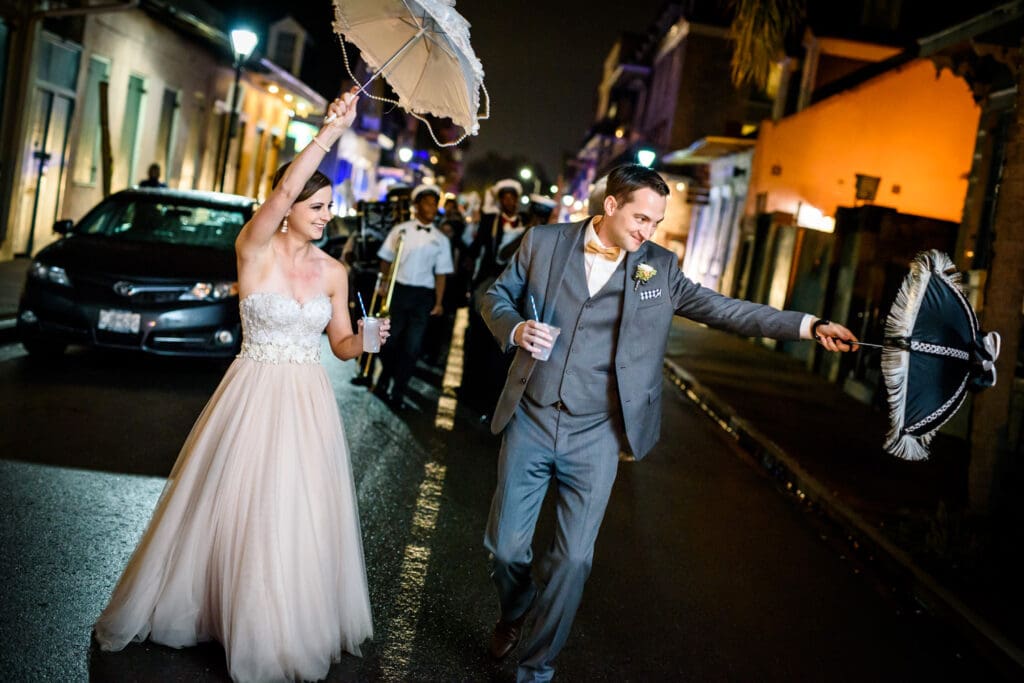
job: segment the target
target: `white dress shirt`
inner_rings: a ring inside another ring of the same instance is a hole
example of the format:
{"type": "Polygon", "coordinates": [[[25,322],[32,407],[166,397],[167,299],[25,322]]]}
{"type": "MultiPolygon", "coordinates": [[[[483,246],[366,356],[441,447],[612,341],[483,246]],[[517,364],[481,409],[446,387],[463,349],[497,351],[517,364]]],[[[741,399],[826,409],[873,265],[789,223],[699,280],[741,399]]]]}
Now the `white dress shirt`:
{"type": "MultiPolygon", "coordinates": [[[[613,261],[602,257],[596,254],[584,252],[585,268],[588,290],[591,297],[601,290],[608,281],[620,263],[624,260],[626,253],[625,249],[620,249],[617,259],[613,261]]],[[[593,242],[604,249],[605,245],[598,239],[592,219],[588,222],[584,238],[584,245],[593,242]]],[[[519,323],[513,328],[510,338],[511,344],[515,347],[515,331],[524,323],[519,323]]]]}
{"type": "Polygon", "coordinates": [[[422,226],[415,219],[393,226],[378,251],[378,256],[382,259],[393,263],[395,259],[399,234],[405,234],[401,258],[395,280],[403,285],[435,289],[435,275],[448,275],[454,272],[449,239],[438,229],[432,226],[422,226]]]}
{"type": "MultiPolygon", "coordinates": [[[[586,274],[589,293],[591,297],[595,296],[604,286],[608,281],[613,273],[626,256],[626,250],[620,248],[616,260],[612,261],[598,254],[584,252],[586,274]]],[[[584,247],[591,242],[602,248],[608,248],[598,237],[592,219],[588,223],[585,234],[584,247]]]]}
{"type": "Polygon", "coordinates": [[[510,216],[501,211],[495,219],[494,230],[501,235],[497,248],[493,256],[495,261],[499,265],[505,265],[512,259],[500,257],[501,249],[525,231],[521,216],[517,213],[510,216]]]}

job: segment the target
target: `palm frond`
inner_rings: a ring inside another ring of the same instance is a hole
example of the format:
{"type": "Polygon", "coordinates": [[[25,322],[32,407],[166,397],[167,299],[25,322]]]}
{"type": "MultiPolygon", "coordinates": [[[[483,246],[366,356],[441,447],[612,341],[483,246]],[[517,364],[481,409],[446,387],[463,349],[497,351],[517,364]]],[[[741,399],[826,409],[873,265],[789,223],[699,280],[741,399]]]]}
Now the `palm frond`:
{"type": "Polygon", "coordinates": [[[731,63],[733,83],[738,87],[749,83],[763,89],[768,80],[772,64],[783,55],[786,38],[802,24],[806,10],[806,0],[732,0],[734,16],[729,32],[734,42],[733,54],[731,63]]]}

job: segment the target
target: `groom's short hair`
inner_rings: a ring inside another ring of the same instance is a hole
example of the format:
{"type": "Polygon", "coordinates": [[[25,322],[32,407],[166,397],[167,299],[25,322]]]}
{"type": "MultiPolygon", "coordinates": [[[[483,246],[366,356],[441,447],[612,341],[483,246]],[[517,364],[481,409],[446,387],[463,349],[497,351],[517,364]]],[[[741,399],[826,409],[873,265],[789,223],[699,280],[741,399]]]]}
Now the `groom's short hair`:
{"type": "Polygon", "coordinates": [[[656,171],[638,164],[626,164],[615,168],[607,176],[605,196],[613,196],[619,205],[628,203],[632,197],[633,192],[645,188],[651,189],[662,196],[668,196],[670,192],[667,184],[656,171]]]}

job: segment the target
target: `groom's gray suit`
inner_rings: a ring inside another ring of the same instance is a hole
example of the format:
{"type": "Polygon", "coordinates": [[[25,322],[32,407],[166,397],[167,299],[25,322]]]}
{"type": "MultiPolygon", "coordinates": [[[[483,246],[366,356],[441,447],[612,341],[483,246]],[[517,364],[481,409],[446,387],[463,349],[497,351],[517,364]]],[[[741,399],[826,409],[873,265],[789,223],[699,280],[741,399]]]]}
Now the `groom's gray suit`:
{"type": "Polygon", "coordinates": [[[532,537],[540,507],[552,476],[558,481],[557,533],[541,565],[542,587],[533,612],[534,622],[518,672],[520,680],[550,680],[554,670],[551,663],[566,640],[590,569],[594,544],[615,477],[620,449],[642,459],[659,439],[661,414],[662,363],[673,314],[744,335],[799,340],[803,314],[729,298],[691,282],[679,271],[675,254],[649,242],[624,258],[603,288],[591,297],[584,263],[584,223],[535,227],[527,233],[515,257],[481,301],[481,314],[502,348],[508,351],[515,326],[533,316],[530,295],[534,298],[541,321],[562,328],[548,361],[537,361],[525,350],[518,348],[491,423],[493,433],[504,432],[498,470],[498,480],[484,543],[490,553],[504,621],[513,621],[524,614],[538,594],[530,575],[532,537]],[[648,282],[637,284],[633,276],[641,263],[658,271],[648,282]]]}

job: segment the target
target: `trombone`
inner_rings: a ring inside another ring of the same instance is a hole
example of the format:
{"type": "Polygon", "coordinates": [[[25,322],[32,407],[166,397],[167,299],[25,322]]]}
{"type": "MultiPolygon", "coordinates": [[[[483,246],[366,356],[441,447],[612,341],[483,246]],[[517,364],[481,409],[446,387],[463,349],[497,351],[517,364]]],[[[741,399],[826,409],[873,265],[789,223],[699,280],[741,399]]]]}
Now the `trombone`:
{"type": "MultiPolygon", "coordinates": [[[[389,314],[392,299],[396,282],[397,273],[400,265],[404,244],[404,230],[398,235],[398,243],[396,247],[396,255],[389,272],[389,282],[385,298],[377,317],[384,317],[389,314]]],[[[381,277],[381,273],[378,271],[378,289],[381,277]]],[[[373,304],[371,301],[371,311],[373,304]]]]}
{"type": "MultiPolygon", "coordinates": [[[[370,315],[378,317],[386,317],[389,313],[395,286],[398,269],[400,265],[404,244],[404,230],[399,234],[394,261],[391,266],[389,273],[389,280],[384,300],[376,314],[374,312],[379,296],[380,286],[384,275],[378,270],[369,310],[370,315]]],[[[363,378],[369,377],[373,357],[373,353],[367,353],[362,373],[363,378]]]]}

